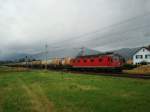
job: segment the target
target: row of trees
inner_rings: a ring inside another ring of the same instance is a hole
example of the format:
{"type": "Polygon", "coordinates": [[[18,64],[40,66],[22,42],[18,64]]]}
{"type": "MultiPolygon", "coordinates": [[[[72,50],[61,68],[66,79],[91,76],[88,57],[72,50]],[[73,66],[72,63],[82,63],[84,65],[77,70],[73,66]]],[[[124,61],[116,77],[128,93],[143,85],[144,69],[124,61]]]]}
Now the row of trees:
{"type": "Polygon", "coordinates": [[[12,60],[8,60],[0,61],[0,65],[3,65],[11,63],[23,62],[27,62],[36,61],[36,59],[32,58],[30,58],[26,56],[26,57],[18,59],[12,60]]]}
{"type": "Polygon", "coordinates": [[[150,50],[150,44],[147,48],[150,50]]]}
{"type": "Polygon", "coordinates": [[[27,62],[36,61],[36,59],[32,58],[25,57],[23,58],[18,59],[20,60],[16,60],[16,62],[27,62]]]}

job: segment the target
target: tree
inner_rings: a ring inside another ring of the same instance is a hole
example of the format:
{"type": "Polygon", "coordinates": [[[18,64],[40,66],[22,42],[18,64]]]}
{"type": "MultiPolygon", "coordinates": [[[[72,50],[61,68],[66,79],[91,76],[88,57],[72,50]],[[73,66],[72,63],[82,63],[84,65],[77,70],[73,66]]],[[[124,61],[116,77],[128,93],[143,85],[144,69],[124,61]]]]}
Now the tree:
{"type": "Polygon", "coordinates": [[[25,58],[21,58],[20,57],[19,62],[25,62],[25,58]]]}
{"type": "Polygon", "coordinates": [[[148,47],[149,51],[150,49],[150,44],[148,47]]]}

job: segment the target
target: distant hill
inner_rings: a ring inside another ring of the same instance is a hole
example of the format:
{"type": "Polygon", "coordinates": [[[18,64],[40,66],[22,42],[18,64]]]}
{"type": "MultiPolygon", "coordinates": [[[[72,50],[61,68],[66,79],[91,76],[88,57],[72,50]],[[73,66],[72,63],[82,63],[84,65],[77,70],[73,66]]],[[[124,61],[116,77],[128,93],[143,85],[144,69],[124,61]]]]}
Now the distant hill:
{"type": "MultiPolygon", "coordinates": [[[[87,55],[98,54],[102,52],[91,49],[87,48],[82,49],[84,50],[84,53],[82,53],[81,49],[68,49],[62,50],[52,51],[50,52],[49,50],[48,57],[49,58],[59,58],[70,57],[74,57],[82,55],[87,55]]],[[[31,57],[33,57],[37,59],[41,59],[41,60],[45,59],[45,56],[43,52],[42,54],[38,54],[31,57]]]]}
{"type": "Polygon", "coordinates": [[[9,60],[12,61],[22,58],[24,58],[24,57],[29,55],[30,54],[20,53],[14,53],[12,54],[6,54],[0,55],[0,60],[5,61],[9,60]]]}
{"type": "MultiPolygon", "coordinates": [[[[49,51],[48,54],[48,58],[57,58],[70,57],[74,57],[82,55],[90,55],[104,53],[99,51],[98,51],[88,48],[84,47],[83,51],[80,49],[68,49],[70,48],[61,50],[49,51]],[[84,54],[83,52],[84,50],[84,54]]],[[[34,55],[22,53],[16,53],[4,55],[0,55],[0,60],[14,60],[26,57],[27,56],[31,58],[32,59],[36,59],[43,60],[45,59],[45,55],[44,52],[42,53],[36,54],[34,55]]],[[[127,60],[131,58],[132,58],[132,57],[136,51],[140,49],[142,47],[139,47],[135,48],[123,48],[118,50],[110,51],[120,55],[126,59],[127,60]]],[[[146,47],[149,49],[150,49],[150,46],[146,47]]]]}

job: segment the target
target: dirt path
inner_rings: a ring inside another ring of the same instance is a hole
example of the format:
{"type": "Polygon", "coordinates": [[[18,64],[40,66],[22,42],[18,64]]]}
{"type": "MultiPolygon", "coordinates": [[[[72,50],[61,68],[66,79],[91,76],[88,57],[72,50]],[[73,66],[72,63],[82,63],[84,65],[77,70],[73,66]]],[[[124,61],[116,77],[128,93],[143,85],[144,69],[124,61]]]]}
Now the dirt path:
{"type": "Polygon", "coordinates": [[[26,92],[30,99],[30,101],[32,105],[31,106],[31,110],[32,108],[33,112],[52,112],[53,110],[53,106],[52,102],[49,101],[47,97],[44,93],[42,89],[39,85],[33,84],[29,86],[26,84],[25,83],[22,79],[18,78],[19,81],[22,85],[22,87],[26,92]]]}

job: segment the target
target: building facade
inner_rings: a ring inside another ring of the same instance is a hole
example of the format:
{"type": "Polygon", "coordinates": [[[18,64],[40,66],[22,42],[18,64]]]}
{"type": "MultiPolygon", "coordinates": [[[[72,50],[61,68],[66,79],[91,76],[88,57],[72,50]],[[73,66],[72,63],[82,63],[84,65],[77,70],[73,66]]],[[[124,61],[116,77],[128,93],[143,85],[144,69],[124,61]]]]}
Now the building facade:
{"type": "Polygon", "coordinates": [[[142,48],[136,52],[133,56],[133,64],[140,64],[141,62],[145,62],[150,63],[150,50],[147,50],[149,49],[142,47],[144,48],[142,48]]]}

